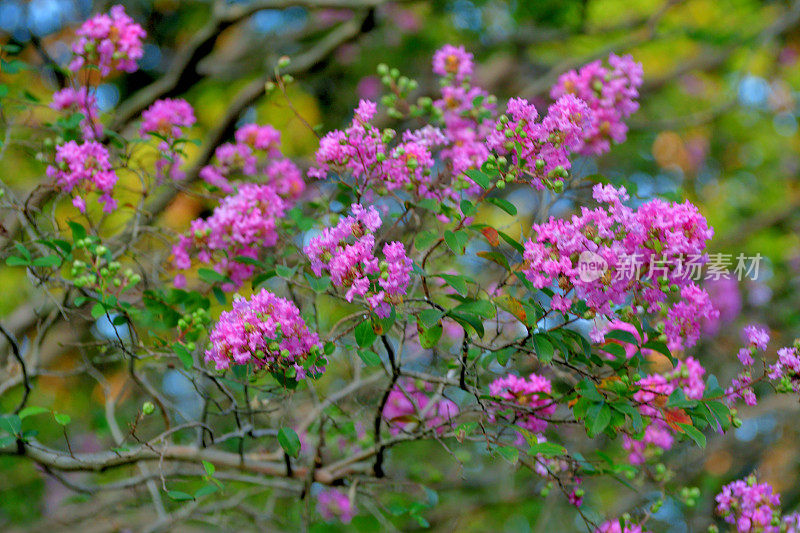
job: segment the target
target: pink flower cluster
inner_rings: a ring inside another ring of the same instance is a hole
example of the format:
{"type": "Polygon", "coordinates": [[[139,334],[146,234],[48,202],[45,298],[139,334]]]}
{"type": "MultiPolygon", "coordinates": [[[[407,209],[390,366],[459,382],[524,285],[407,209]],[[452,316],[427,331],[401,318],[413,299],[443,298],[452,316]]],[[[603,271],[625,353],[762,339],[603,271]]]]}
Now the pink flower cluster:
{"type": "Polygon", "coordinates": [[[388,143],[395,134],[391,130],[381,131],[370,123],[377,109],[376,103],[366,100],[361,100],[354,113],[354,117],[349,127],[344,130],[334,130],[321,139],[316,155],[317,167],[310,170],[308,175],[321,179],[326,177],[329,172],[334,171],[351,175],[356,182],[363,186],[373,182],[383,185],[389,190],[407,187],[416,189],[424,185],[433,163],[433,159],[427,149],[424,142],[410,140],[393,150],[388,147],[388,143]]]}
{"type": "Polygon", "coordinates": [[[452,420],[459,414],[458,406],[448,398],[432,396],[435,387],[429,383],[418,383],[410,379],[400,379],[389,394],[381,415],[386,420],[392,435],[397,435],[403,432],[412,431],[419,425],[423,425],[423,429],[434,430],[440,435],[452,424],[452,420]]]}
{"type": "Polygon", "coordinates": [[[547,419],[555,412],[557,406],[555,401],[551,398],[552,386],[550,380],[534,373],[527,378],[523,378],[512,374],[494,380],[489,386],[490,395],[498,400],[492,400],[490,407],[490,421],[501,419],[525,429],[533,433],[542,433],[548,425],[547,419]]]}
{"type": "Polygon", "coordinates": [[[343,216],[335,227],[323,229],[322,234],[312,239],[304,249],[311,262],[311,268],[317,276],[328,273],[334,286],[347,289],[345,297],[351,303],[355,297],[364,297],[370,308],[380,317],[388,317],[391,311],[390,304],[400,303],[409,286],[412,261],[406,256],[404,245],[399,242],[391,242],[384,245],[383,250],[384,260],[379,260],[375,255],[375,231],[381,226],[381,217],[372,205],[367,210],[357,203],[351,206],[352,216],[343,216]]]}
{"type": "Polygon", "coordinates": [[[691,203],[676,204],[654,199],[634,210],[621,203],[629,198],[624,189],[599,184],[594,186],[594,198],[605,205],[592,209],[584,207],[570,219],[551,218],[547,223],[533,225],[536,238],[525,243],[526,277],[539,289],[553,284],[568,299],[584,300],[591,310],[612,320],[616,316],[611,306],[621,306],[632,297],[634,305],[640,305],[649,313],[660,312],[664,323],[664,332],[672,349],[691,346],[698,340],[702,319],[717,316],[706,292],[695,285],[681,267],[688,258],[703,258],[706,244],[713,234],[705,219],[691,203]],[[589,254],[596,263],[603,261],[607,267],[604,271],[586,275],[582,255],[589,254]]]}
{"type": "MultiPolygon", "coordinates": [[[[440,200],[458,197],[461,190],[478,187],[465,176],[457,180],[445,179],[443,175],[434,175],[433,170],[435,162],[432,151],[434,147],[447,145],[451,139],[439,129],[429,126],[419,130],[405,132],[402,142],[392,149],[388,144],[395,135],[392,130],[381,130],[369,123],[376,111],[375,103],[362,100],[355,112],[353,121],[348,129],[331,131],[321,141],[316,156],[317,166],[309,171],[310,176],[323,179],[331,172],[350,175],[360,187],[379,186],[389,191],[404,190],[419,198],[429,198],[440,200]]],[[[461,171],[481,164],[489,153],[483,147],[482,159],[460,162],[461,171]]],[[[446,150],[442,150],[441,155],[446,156],[446,150]]]]}
{"type": "Polygon", "coordinates": [[[76,33],[79,38],[73,45],[74,57],[69,65],[69,69],[75,72],[86,66],[95,66],[99,69],[102,76],[107,76],[114,69],[132,73],[138,68],[136,62],[143,54],[142,40],[146,36],[146,32],[125,13],[123,6],[117,5],[112,7],[108,14],[98,14],[83,23],[76,33]]]}
{"type": "Polygon", "coordinates": [[[146,110],[142,114],[142,122],[138,133],[143,137],[151,133],[167,140],[176,140],[182,137],[184,128],[191,127],[196,121],[193,109],[189,103],[182,99],[164,99],[156,101],[146,110]]]}
{"type": "Polygon", "coordinates": [[[444,46],[436,52],[433,57],[433,72],[440,76],[451,78],[455,84],[460,84],[471,77],[473,73],[473,55],[467,52],[463,46],[457,47],[449,44],[444,46]]]}
{"type": "Polygon", "coordinates": [[[647,450],[655,449],[668,450],[672,447],[674,440],[670,422],[665,415],[663,408],[666,404],[668,398],[676,388],[681,388],[687,399],[701,399],[705,390],[705,385],[703,378],[706,372],[704,367],[691,356],[681,362],[670,372],[663,374],[655,374],[649,375],[637,381],[638,391],[634,393],[633,398],[638,405],[639,410],[649,422],[640,440],[635,440],[627,435],[623,436],[623,447],[630,452],[629,457],[630,462],[634,464],[641,464],[645,462],[647,450]]]}
{"type": "MultiPolygon", "coordinates": [[[[89,141],[79,144],[73,140],[56,147],[55,164],[47,167],[47,175],[55,179],[58,186],[67,193],[75,190],[87,192],[95,190],[100,193],[99,202],[103,204],[103,212],[112,212],[118,205],[111,195],[118,176],[113,169],[107,149],[102,145],[93,141],[89,141]]],[[[75,195],[72,204],[84,214],[86,210],[85,199],[79,195],[75,195]]]]}
{"type": "Polygon", "coordinates": [[[339,521],[345,524],[349,524],[357,512],[347,494],[335,488],[328,488],[320,492],[317,497],[317,503],[316,508],[321,517],[327,521],[339,521]]]}
{"type": "Polygon", "coordinates": [[[643,80],[642,64],[635,62],[630,55],[621,57],[611,54],[608,59],[608,67],[603,66],[601,60],[587,64],[578,71],[570,71],[562,75],[551,91],[551,96],[555,99],[568,95],[575,95],[587,104],[591,110],[587,117],[588,121],[581,134],[581,138],[576,150],[584,154],[601,154],[609,150],[611,141],[619,143],[625,140],[628,128],[624,120],[638,109],[638,90],[643,80]]]}
{"type": "MultiPolygon", "coordinates": [[[[262,258],[266,249],[275,245],[278,239],[276,228],[279,220],[284,215],[285,204],[270,185],[242,184],[236,194],[223,198],[208,219],[197,219],[192,222],[188,234],[180,237],[179,242],[173,247],[174,267],[184,270],[191,268],[194,258],[202,264],[213,264],[213,269],[231,279],[232,284],[226,284],[225,289],[230,290],[240,287],[242,283],[252,275],[254,266],[234,260],[238,255],[255,259],[262,258]]],[[[175,286],[183,286],[186,280],[180,275],[175,278],[175,286]]]]}
{"type": "Polygon", "coordinates": [[[743,330],[743,334],[748,346],[741,348],[737,355],[741,363],[745,366],[751,366],[755,363],[753,357],[757,350],[765,351],[770,338],[768,331],[764,328],[757,325],[747,325],[743,330]]]}
{"type": "Polygon", "coordinates": [[[392,130],[382,130],[371,124],[378,107],[368,100],[361,100],[348,129],[331,131],[322,140],[316,155],[317,164],[308,175],[322,179],[332,172],[352,177],[357,187],[407,191],[417,198],[457,201],[461,195],[474,196],[482,189],[464,173],[470,169],[480,169],[492,157],[512,160],[510,168],[502,170],[506,179],[525,179],[538,189],[549,187],[559,190],[559,182],[567,177],[571,154],[607,142],[606,138],[623,139],[627,128],[622,121],[636,109],[637,88],[641,83],[641,66],[628,57],[611,56],[609,70],[592,63],[595,72],[599,66],[603,73],[602,82],[595,80],[587,69],[586,77],[600,92],[554,91],[555,102],[541,120],[534,105],[520,98],[509,100],[506,115],[496,118],[496,99],[472,83],[473,56],[462,47],[447,45],[433,55],[433,71],[441,77],[441,97],[428,102],[431,124],[419,130],[405,131],[395,146],[389,145],[397,134],[392,130]]]}
{"type": "Polygon", "coordinates": [[[773,488],[767,483],[757,483],[755,476],[751,476],[744,480],[737,480],[723,487],[721,492],[716,496],[716,511],[727,523],[731,524],[741,533],[756,531],[767,533],[777,533],[781,531],[780,526],[775,524],[772,520],[780,517],[780,495],[773,492],[773,488]]]}
{"type": "Polygon", "coordinates": [[[250,178],[261,176],[285,200],[295,200],[301,195],[305,187],[301,172],[293,162],[283,157],[280,150],[280,133],[270,125],[247,124],[235,131],[235,142],[222,144],[215,150],[215,162],[202,168],[199,175],[208,183],[228,193],[233,190],[230,180],[238,175],[250,178]]]}
{"type": "Polygon", "coordinates": [[[651,533],[642,529],[641,525],[633,523],[629,521],[625,521],[621,526],[621,520],[614,520],[612,521],[607,521],[600,525],[595,531],[595,533],[651,533]]]}
{"type": "Polygon", "coordinates": [[[513,166],[510,172],[517,179],[528,179],[536,189],[542,189],[567,176],[566,172],[571,166],[568,156],[579,148],[582,142],[581,133],[588,126],[591,113],[585,102],[572,95],[564,95],[551,105],[542,121],[537,123],[538,112],[534,105],[521,98],[513,98],[508,103],[506,115],[501,116],[494,130],[488,138],[488,147],[498,154],[503,155],[510,154],[513,166]]]}
{"type": "Polygon", "coordinates": [[[155,163],[158,179],[162,179],[167,175],[176,180],[183,179],[184,175],[180,168],[182,160],[179,142],[184,136],[183,129],[191,127],[196,121],[193,109],[189,103],[182,99],[163,99],[155,102],[146,110],[142,114],[142,123],[139,130],[141,136],[153,135],[160,139],[159,148],[163,155],[155,163]]]}
{"type": "Polygon", "coordinates": [[[786,391],[800,392],[800,354],[796,346],[792,347],[785,347],[778,350],[778,358],[775,364],[769,366],[769,378],[775,380],[781,380],[782,388],[786,391]]]}
{"type": "Polygon", "coordinates": [[[441,114],[441,138],[432,143],[430,147],[440,146],[438,156],[450,173],[449,179],[443,172],[436,178],[436,187],[439,191],[439,198],[449,198],[457,201],[461,191],[468,196],[476,196],[482,189],[463,173],[469,169],[479,169],[487,160],[491,153],[485,139],[494,131],[496,114],[496,100],[480,87],[472,84],[473,56],[462,48],[446,45],[434,55],[433,66],[434,72],[443,77],[440,81],[442,96],[434,101],[433,105],[441,114]]]}
{"type": "Polygon", "coordinates": [[[309,331],[296,305],[292,302],[263,289],[248,300],[238,296],[234,299],[232,309],[221,314],[209,337],[211,348],[204,353],[206,362],[213,362],[218,370],[228,369],[231,364],[238,365],[250,364],[257,368],[293,376],[298,380],[304,379],[308,373],[319,374],[325,371],[321,345],[316,333],[309,331]]]}
{"type": "Polygon", "coordinates": [[[99,121],[99,111],[96,100],[96,96],[86,87],[74,88],[68,87],[56,92],[53,96],[53,100],[51,104],[51,108],[62,111],[78,112],[84,116],[80,123],[82,135],[85,140],[94,140],[103,136],[103,128],[99,121]]]}

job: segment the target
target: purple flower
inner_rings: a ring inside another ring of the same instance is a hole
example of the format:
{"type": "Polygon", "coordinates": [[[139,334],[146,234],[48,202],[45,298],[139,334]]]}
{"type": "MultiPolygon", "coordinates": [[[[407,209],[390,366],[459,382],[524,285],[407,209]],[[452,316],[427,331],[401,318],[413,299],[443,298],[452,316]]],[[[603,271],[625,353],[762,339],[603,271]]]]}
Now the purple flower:
{"type": "Polygon", "coordinates": [[[455,83],[459,84],[463,81],[471,76],[473,72],[473,55],[467,52],[463,46],[456,47],[448,44],[443,47],[436,52],[433,57],[433,72],[441,76],[452,77],[455,83]]]}
{"type": "Polygon", "coordinates": [[[762,531],[766,533],[776,533],[781,530],[779,526],[773,524],[773,517],[780,517],[780,495],[773,492],[773,488],[767,483],[757,483],[755,476],[751,476],[745,480],[738,480],[724,486],[721,491],[716,497],[716,511],[726,522],[735,526],[738,532],[762,531]]]}
{"type": "Polygon", "coordinates": [[[380,261],[375,254],[375,239],[374,232],[381,226],[381,219],[376,209],[371,206],[366,210],[359,204],[353,204],[351,208],[352,216],[343,216],[335,227],[325,228],[322,234],[312,239],[304,249],[304,253],[309,257],[312,269],[317,276],[328,273],[334,286],[346,290],[345,298],[351,302],[357,297],[363,297],[371,309],[380,317],[388,317],[391,311],[390,304],[399,304],[408,289],[412,262],[407,256],[402,243],[392,242],[385,244],[383,250],[384,260],[380,261]],[[371,281],[370,276],[377,278],[377,282],[371,281]]]}
{"type": "Polygon", "coordinates": [[[257,368],[263,368],[271,372],[295,373],[296,379],[303,379],[307,370],[316,373],[324,372],[324,359],[317,359],[323,354],[317,334],[309,331],[296,304],[263,289],[248,300],[237,296],[234,300],[232,310],[223,312],[209,337],[211,348],[205,352],[205,362],[214,362],[217,370],[225,370],[232,364],[251,364],[257,368]],[[312,363],[308,369],[305,364],[310,357],[312,363]]]}
{"type": "MultiPolygon", "coordinates": [[[[79,144],[73,140],[56,147],[55,164],[47,167],[47,175],[55,180],[57,185],[65,192],[71,192],[75,190],[82,192],[96,191],[101,193],[99,200],[103,205],[103,212],[112,212],[116,207],[116,201],[112,198],[111,193],[117,181],[117,176],[112,167],[107,149],[102,145],[94,141],[90,141],[79,144]]],[[[86,206],[85,200],[76,194],[77,198],[72,203],[84,213],[86,206]]]]}
{"type": "Polygon", "coordinates": [[[85,140],[94,140],[103,136],[103,128],[99,121],[99,111],[96,100],[95,94],[86,87],[75,88],[67,87],[55,93],[50,107],[57,110],[66,110],[72,112],[78,112],[84,116],[80,124],[82,134],[85,140]]]}
{"type": "Polygon", "coordinates": [[[237,193],[222,199],[209,218],[194,220],[187,235],[181,236],[178,243],[173,248],[173,265],[180,269],[187,269],[197,262],[213,265],[214,270],[232,279],[232,285],[223,288],[230,290],[240,287],[253,273],[254,266],[234,260],[238,255],[258,259],[264,250],[275,245],[278,239],[276,228],[279,219],[285,214],[285,204],[270,185],[242,184],[237,193]]]}
{"type": "Polygon", "coordinates": [[[356,514],[356,510],[349,498],[344,492],[334,488],[327,488],[318,494],[316,508],[318,513],[327,521],[332,521],[337,520],[348,525],[356,514]]]}
{"type": "Polygon", "coordinates": [[[112,7],[108,14],[98,14],[86,21],[82,25],[76,32],[78,39],[73,45],[74,57],[69,65],[69,70],[76,71],[88,65],[92,65],[98,67],[102,75],[106,76],[114,69],[132,73],[138,68],[136,61],[142,57],[143,53],[142,39],[146,36],[146,32],[125,13],[123,6],[117,5],[112,7]]]}
{"type": "Polygon", "coordinates": [[[628,128],[624,120],[638,109],[638,90],[643,80],[642,64],[635,62],[630,55],[621,57],[611,54],[608,59],[608,68],[598,61],[587,64],[578,71],[570,71],[563,74],[551,91],[551,97],[557,98],[567,95],[574,95],[587,104],[591,111],[587,117],[588,123],[580,134],[580,140],[574,149],[583,154],[601,154],[609,150],[611,141],[618,143],[625,141],[628,128]]]}
{"type": "Polygon", "coordinates": [[[556,411],[556,403],[551,397],[552,386],[550,380],[537,374],[530,374],[527,379],[511,374],[503,377],[495,379],[489,386],[491,397],[498,398],[489,404],[490,420],[494,421],[500,419],[516,425],[533,433],[542,433],[548,425],[547,418],[556,411]]]}
{"type": "Polygon", "coordinates": [[[402,379],[397,382],[387,398],[382,414],[383,418],[387,421],[391,434],[396,435],[405,431],[411,431],[418,425],[422,425],[423,429],[433,429],[439,434],[443,433],[459,413],[458,406],[453,402],[443,397],[432,396],[434,389],[430,383],[416,383],[410,379],[402,379]]]}

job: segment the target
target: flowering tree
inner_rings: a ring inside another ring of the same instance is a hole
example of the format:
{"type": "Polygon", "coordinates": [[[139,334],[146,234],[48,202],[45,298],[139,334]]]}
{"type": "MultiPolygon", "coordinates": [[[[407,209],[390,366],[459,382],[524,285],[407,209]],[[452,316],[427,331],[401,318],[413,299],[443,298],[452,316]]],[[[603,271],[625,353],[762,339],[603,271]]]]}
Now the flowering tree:
{"type": "MultiPolygon", "coordinates": [[[[560,75],[543,106],[518,97],[502,103],[473,82],[473,56],[462,47],[444,45],[431,59],[440,87],[429,96],[396,68],[378,67],[384,98],[360,101],[349,124],[321,136],[312,162],[292,160],[283,154],[280,133],[269,124],[241,123],[204,143],[198,155],[192,132],[196,112],[185,99],[156,97],[123,124],[105,124],[97,104],[95,85],[113,72],[135,72],[147,36],[142,28],[118,6],[83,23],[78,29],[63,87],[52,95],[53,121],[6,137],[3,146],[36,138],[46,175],[35,207],[4,186],[3,208],[15,214],[20,232],[6,243],[6,265],[20,270],[50,300],[44,322],[94,327],[96,339],[71,344],[80,355],[80,372],[100,386],[111,440],[94,451],[75,450],[71,429],[83,416],[34,402],[44,374],[26,359],[24,341],[2,328],[21,375],[14,403],[0,420],[0,454],[35,463],[70,489],[93,496],[118,490],[130,505],[154,506],[154,529],[167,529],[178,521],[247,515],[286,528],[323,521],[349,523],[366,514],[385,524],[426,523],[438,497],[432,488],[410,476],[398,457],[404,448],[445,450],[454,468],[468,468],[470,461],[504,461],[530,480],[538,495],[559,492],[589,531],[642,532],[667,495],[677,494],[688,506],[714,495],[674,483],[661,455],[674,447],[705,447],[707,436],[741,424],[736,406],[758,402],[756,392],[800,393],[800,354],[796,345],[769,352],[769,332],[757,325],[745,327],[738,377],[723,384],[690,351],[719,312],[694,273],[706,266],[713,230],[693,203],[632,199],[625,186],[579,171],[576,161],[605,153],[626,140],[628,118],[637,111],[643,70],[633,57],[612,55],[560,75]],[[588,486],[603,478],[655,487],[660,497],[617,518],[583,503],[588,486]],[[210,212],[178,235],[157,215],[179,192],[208,201],[210,212]],[[514,221],[520,214],[508,189],[535,196],[538,208],[531,226],[487,224],[486,212],[498,210],[514,221]],[[550,216],[559,199],[590,188],[591,194],[571,217],[550,216]],[[170,394],[154,384],[168,375],[182,381],[189,395],[170,394]],[[124,385],[108,379],[122,367],[124,385]],[[273,511],[260,513],[266,498],[273,511]]],[[[716,497],[717,521],[740,531],[800,531],[800,516],[782,508],[771,486],[749,477],[726,485],[716,497]]],[[[286,56],[257,90],[281,94],[290,108],[293,61],[286,56]]],[[[24,118],[26,105],[8,97],[8,111],[24,118]]],[[[421,453],[412,459],[424,466],[429,457],[421,453]]]]}

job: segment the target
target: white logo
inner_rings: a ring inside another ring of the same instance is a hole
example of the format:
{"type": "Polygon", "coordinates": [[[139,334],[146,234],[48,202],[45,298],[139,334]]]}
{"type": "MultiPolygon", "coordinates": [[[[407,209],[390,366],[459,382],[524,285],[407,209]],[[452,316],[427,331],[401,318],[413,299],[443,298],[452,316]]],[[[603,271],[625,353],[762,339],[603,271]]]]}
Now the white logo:
{"type": "Polygon", "coordinates": [[[601,256],[593,252],[585,251],[580,254],[578,262],[578,272],[580,279],[584,282],[591,282],[596,280],[604,275],[608,268],[607,261],[601,256]]]}

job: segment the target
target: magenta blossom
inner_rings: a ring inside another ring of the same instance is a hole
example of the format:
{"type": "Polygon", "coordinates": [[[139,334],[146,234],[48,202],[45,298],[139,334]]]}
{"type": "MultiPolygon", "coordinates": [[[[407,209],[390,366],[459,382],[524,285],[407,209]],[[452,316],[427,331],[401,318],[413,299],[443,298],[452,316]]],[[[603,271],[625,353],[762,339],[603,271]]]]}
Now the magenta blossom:
{"type": "Polygon", "coordinates": [[[193,264],[200,263],[212,265],[216,271],[228,277],[232,281],[223,288],[229,290],[237,288],[252,275],[254,266],[237,261],[236,257],[241,256],[257,259],[263,254],[265,249],[275,246],[278,240],[277,225],[285,210],[284,202],[269,185],[242,184],[237,193],[223,199],[208,219],[194,219],[187,235],[182,235],[173,249],[173,265],[179,269],[185,270],[191,268],[193,264]]]}
{"type": "Polygon", "coordinates": [[[429,383],[418,383],[409,379],[402,379],[397,382],[387,398],[382,414],[388,424],[392,435],[396,435],[406,431],[412,431],[417,425],[422,425],[424,429],[431,429],[440,434],[452,425],[452,420],[458,415],[459,409],[455,403],[434,393],[434,387],[429,383]]]}
{"type": "Polygon", "coordinates": [[[296,304],[263,289],[248,300],[237,296],[230,311],[223,312],[209,337],[211,348],[205,352],[205,362],[213,362],[217,370],[227,370],[232,364],[237,365],[251,364],[256,368],[293,375],[299,380],[305,378],[307,372],[318,374],[325,371],[321,347],[317,334],[309,331],[296,304]]]}
{"type": "MultiPolygon", "coordinates": [[[[47,175],[55,180],[57,185],[65,192],[80,191],[96,191],[101,194],[99,200],[103,207],[103,212],[112,212],[118,205],[111,195],[118,176],[113,169],[107,149],[102,145],[94,141],[90,141],[79,144],[73,140],[56,147],[55,164],[47,167],[47,175]]],[[[86,202],[80,195],[76,195],[76,199],[73,203],[81,212],[85,212],[86,202]]]]}
{"type": "Polygon", "coordinates": [[[327,521],[339,521],[345,524],[349,524],[356,513],[356,510],[348,495],[336,488],[327,488],[318,494],[316,508],[321,517],[327,521]]]}
{"type": "Polygon", "coordinates": [[[69,65],[69,70],[76,71],[90,65],[98,68],[103,76],[107,76],[114,69],[132,73],[138,69],[136,61],[142,57],[143,53],[142,39],[146,36],[146,32],[125,13],[123,6],[117,5],[112,7],[108,14],[98,14],[85,22],[76,32],[78,39],[73,45],[74,57],[69,65]]]}

